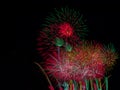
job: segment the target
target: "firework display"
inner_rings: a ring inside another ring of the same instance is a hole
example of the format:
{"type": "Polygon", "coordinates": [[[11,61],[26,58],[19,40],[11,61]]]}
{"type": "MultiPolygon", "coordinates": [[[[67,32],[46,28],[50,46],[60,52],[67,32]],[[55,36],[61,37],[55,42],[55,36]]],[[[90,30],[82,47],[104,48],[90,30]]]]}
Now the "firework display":
{"type": "Polygon", "coordinates": [[[86,35],[87,27],[84,23],[85,23],[83,17],[79,12],[74,10],[75,9],[64,8],[60,8],[62,9],[55,9],[55,12],[50,14],[46,19],[45,23],[43,24],[43,28],[40,32],[40,35],[37,40],[38,40],[38,47],[37,49],[44,60],[43,65],[38,64],[37,62],[34,64],[38,65],[45,75],[50,85],[48,87],[49,90],[58,90],[56,89],[63,90],[108,90],[108,81],[109,75],[107,74],[112,68],[115,63],[116,59],[118,59],[118,55],[112,43],[107,46],[105,46],[101,44],[94,41],[88,41],[83,38],[86,35]],[[56,87],[54,87],[54,83],[51,78],[55,79],[57,83],[56,87]]]}

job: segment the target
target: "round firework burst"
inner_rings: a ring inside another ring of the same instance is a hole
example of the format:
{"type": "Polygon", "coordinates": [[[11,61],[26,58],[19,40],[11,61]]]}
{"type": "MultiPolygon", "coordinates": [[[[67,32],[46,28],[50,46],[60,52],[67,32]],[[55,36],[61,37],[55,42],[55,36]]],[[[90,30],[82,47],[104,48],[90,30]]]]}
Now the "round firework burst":
{"type": "MultiPolygon", "coordinates": [[[[46,35],[49,37],[47,38],[51,38],[54,40],[51,42],[55,42],[53,41],[57,38],[63,39],[65,43],[68,43],[72,45],[73,46],[77,44],[79,44],[81,43],[77,41],[80,41],[80,39],[76,34],[74,31],[73,27],[72,26],[71,27],[69,23],[65,22],[64,22],[60,24],[53,24],[49,26],[51,27],[43,29],[43,32],[47,34],[46,35]]],[[[50,42],[49,40],[48,42],[50,42]]]]}
{"type": "Polygon", "coordinates": [[[104,62],[106,65],[106,71],[110,71],[113,67],[113,64],[114,66],[117,58],[118,60],[118,55],[113,44],[111,43],[109,44],[107,45],[109,46],[105,46],[104,51],[106,53],[104,53],[106,57],[104,60],[104,62]]]}
{"type": "Polygon", "coordinates": [[[53,14],[52,12],[46,19],[44,24],[42,25],[44,26],[43,29],[45,26],[45,30],[46,32],[46,27],[49,31],[47,32],[51,32],[55,35],[54,36],[58,35],[58,37],[73,39],[72,40],[76,39],[76,37],[79,37],[80,39],[84,39],[83,38],[86,34],[87,30],[87,26],[84,24],[85,20],[83,20],[83,15],[80,14],[80,12],[73,10],[75,9],[64,8],[60,8],[62,9],[57,9],[59,10],[55,9],[53,14]],[[75,38],[72,38],[73,37],[75,38]]]}
{"type": "MultiPolygon", "coordinates": [[[[60,10],[55,9],[55,12],[46,18],[45,23],[43,26],[44,26],[42,30],[41,29],[39,34],[38,41],[38,46],[37,50],[43,55],[43,57],[48,55],[50,53],[56,49],[54,49],[55,45],[56,45],[60,46],[58,44],[58,43],[56,44],[56,41],[57,40],[61,40],[65,43],[61,45],[66,47],[67,44],[71,45],[72,47],[78,44],[81,44],[81,41],[80,41],[85,34],[86,34],[87,28],[85,24],[84,25],[83,17],[79,12],[74,10],[74,9],[65,8],[61,8],[60,10]]],[[[57,41],[58,42],[60,41],[57,41]]]]}
{"type": "MultiPolygon", "coordinates": [[[[104,61],[105,59],[109,60],[106,55],[106,51],[105,53],[103,46],[100,44],[90,43],[86,43],[86,42],[84,43],[80,46],[74,48],[71,52],[67,52],[63,50],[61,50],[60,54],[60,58],[59,60],[56,52],[55,56],[51,55],[51,58],[47,58],[49,59],[45,62],[45,69],[49,71],[47,72],[52,75],[56,78],[61,81],[67,81],[72,80],[81,81],[87,79],[103,78],[105,73],[105,69],[107,68],[106,64],[109,64],[104,61]]],[[[112,60],[117,58],[115,58],[109,54],[109,56],[110,56],[112,60]]]]}
{"type": "Polygon", "coordinates": [[[73,9],[69,9],[67,6],[66,8],[56,9],[55,8],[54,13],[52,13],[46,18],[45,22],[46,23],[42,26],[49,27],[53,24],[64,24],[62,25],[61,26],[62,30],[64,26],[65,27],[67,27],[64,29],[68,29],[69,35],[67,35],[68,37],[71,33],[72,35],[72,29],[74,29],[74,31],[77,35],[81,37],[81,38],[85,36],[83,35],[86,35],[87,29],[86,25],[84,24],[85,20],[83,20],[83,15],[79,13],[81,12],[78,11],[73,9]]]}

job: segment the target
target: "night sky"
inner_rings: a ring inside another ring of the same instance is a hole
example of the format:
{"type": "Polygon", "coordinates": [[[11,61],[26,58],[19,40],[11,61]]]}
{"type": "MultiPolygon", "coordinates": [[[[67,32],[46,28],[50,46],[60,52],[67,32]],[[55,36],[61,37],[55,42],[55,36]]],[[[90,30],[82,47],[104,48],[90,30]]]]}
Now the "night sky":
{"type": "MultiPolygon", "coordinates": [[[[39,68],[32,62],[41,60],[41,56],[37,53],[36,46],[37,42],[36,39],[38,35],[38,31],[40,30],[40,25],[44,22],[44,18],[48,15],[48,12],[53,12],[51,11],[55,8],[59,8],[67,6],[71,8],[79,9],[82,14],[83,14],[85,19],[87,20],[86,24],[88,25],[88,30],[89,28],[88,36],[85,38],[88,40],[95,40],[99,42],[104,44],[113,43],[117,50],[120,55],[120,32],[119,34],[120,27],[120,23],[119,4],[114,2],[96,2],[89,2],[92,0],[86,1],[74,0],[70,1],[64,0],[56,0],[49,2],[51,1],[43,0],[44,1],[38,0],[40,1],[24,2],[19,2],[20,5],[16,6],[19,8],[16,11],[16,45],[14,48],[11,43],[11,47],[12,46],[8,51],[9,51],[8,57],[12,57],[16,56],[17,58],[15,64],[15,68],[18,73],[18,81],[19,81],[17,90],[21,87],[21,90],[48,90],[47,87],[47,82],[44,76],[39,70],[39,68]]],[[[120,74],[120,59],[118,59],[116,65],[111,73],[112,76],[110,77],[109,82],[109,90],[118,90],[119,88],[120,74]]]]}

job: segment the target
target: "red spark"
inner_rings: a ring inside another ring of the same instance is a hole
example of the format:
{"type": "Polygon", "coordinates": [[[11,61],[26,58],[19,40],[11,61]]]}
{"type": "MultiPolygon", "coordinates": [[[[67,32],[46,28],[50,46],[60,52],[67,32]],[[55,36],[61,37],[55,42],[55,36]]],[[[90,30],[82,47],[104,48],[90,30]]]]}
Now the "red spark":
{"type": "Polygon", "coordinates": [[[60,24],[59,29],[60,29],[59,32],[61,36],[69,37],[73,35],[73,29],[70,25],[70,24],[65,22],[65,23],[60,24]]]}

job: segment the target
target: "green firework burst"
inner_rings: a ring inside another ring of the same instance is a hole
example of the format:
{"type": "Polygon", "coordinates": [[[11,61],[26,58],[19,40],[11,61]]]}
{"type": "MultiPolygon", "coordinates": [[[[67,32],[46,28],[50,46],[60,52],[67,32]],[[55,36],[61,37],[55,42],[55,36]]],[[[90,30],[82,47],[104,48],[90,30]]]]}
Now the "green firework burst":
{"type": "Polygon", "coordinates": [[[68,23],[73,27],[76,34],[78,36],[82,39],[84,39],[84,37],[88,34],[86,34],[88,31],[87,25],[85,24],[85,20],[83,19],[83,15],[78,11],[74,9],[70,9],[67,7],[65,8],[56,9],[55,7],[54,12],[50,13],[49,16],[48,15],[45,19],[45,24],[44,22],[43,27],[50,27],[50,25],[55,24],[60,24],[66,22],[68,23]]]}

